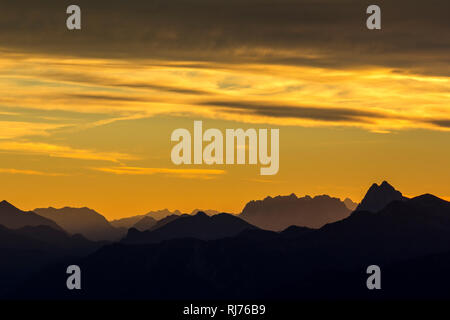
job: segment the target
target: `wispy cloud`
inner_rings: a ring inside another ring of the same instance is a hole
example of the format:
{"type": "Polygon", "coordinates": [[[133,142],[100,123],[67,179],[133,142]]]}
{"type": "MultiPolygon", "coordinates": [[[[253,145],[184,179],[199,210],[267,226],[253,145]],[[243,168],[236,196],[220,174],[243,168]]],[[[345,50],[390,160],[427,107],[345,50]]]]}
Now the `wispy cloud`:
{"type": "Polygon", "coordinates": [[[91,168],[94,170],[121,175],[148,175],[161,174],[172,175],[181,178],[204,179],[211,179],[218,176],[225,174],[226,172],[225,170],[211,169],[187,169],[165,168],[151,168],[135,167],[120,166],[116,167],[91,168]]]}
{"type": "Polygon", "coordinates": [[[106,152],[84,149],[78,149],[67,146],[44,143],[36,142],[20,142],[6,141],[4,142],[0,142],[0,150],[6,152],[21,153],[45,155],[52,157],[67,158],[83,160],[93,160],[115,162],[119,162],[122,160],[126,160],[137,159],[134,156],[127,154],[115,152],[106,152]]]}
{"type": "Polygon", "coordinates": [[[0,139],[13,139],[27,135],[47,135],[50,130],[61,128],[65,126],[64,124],[39,123],[34,123],[15,121],[0,121],[0,139]]]}
{"type": "Polygon", "coordinates": [[[346,108],[315,107],[305,106],[296,106],[269,104],[262,102],[248,102],[248,103],[240,101],[205,101],[200,104],[214,106],[235,112],[252,114],[280,118],[296,118],[332,122],[350,121],[351,122],[368,122],[372,118],[384,118],[388,116],[379,112],[375,112],[346,108]]]}
{"type": "Polygon", "coordinates": [[[65,176],[68,174],[59,173],[55,173],[45,172],[33,170],[28,170],[9,168],[0,168],[0,173],[9,174],[17,174],[26,175],[45,176],[65,176]]]}

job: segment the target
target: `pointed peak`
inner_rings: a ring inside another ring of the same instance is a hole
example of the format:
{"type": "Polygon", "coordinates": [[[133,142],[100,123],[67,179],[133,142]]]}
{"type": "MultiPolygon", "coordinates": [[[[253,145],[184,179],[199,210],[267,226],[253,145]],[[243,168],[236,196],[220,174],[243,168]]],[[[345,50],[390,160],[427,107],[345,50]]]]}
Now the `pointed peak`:
{"type": "Polygon", "coordinates": [[[21,213],[22,211],[7,201],[5,200],[4,200],[0,202],[0,209],[3,214],[8,213],[21,213]]]}
{"type": "Polygon", "coordinates": [[[384,188],[395,189],[393,186],[386,181],[383,181],[380,185],[381,188],[384,188]]]}
{"type": "Polygon", "coordinates": [[[381,185],[376,184],[378,183],[373,183],[368,190],[368,191],[373,190],[374,190],[378,189],[381,185]]]}
{"type": "Polygon", "coordinates": [[[395,190],[395,188],[385,180],[380,184],[374,183],[373,183],[369,189],[370,192],[372,190],[387,189],[395,190]]]}
{"type": "Polygon", "coordinates": [[[0,202],[0,207],[5,208],[16,208],[16,207],[12,205],[12,204],[5,200],[4,200],[0,202]]]}
{"type": "Polygon", "coordinates": [[[397,190],[391,185],[387,181],[383,181],[379,186],[375,183],[370,187],[366,194],[364,198],[358,206],[356,210],[359,211],[364,211],[377,212],[393,201],[398,200],[403,201],[407,199],[403,196],[401,192],[397,190]]]}

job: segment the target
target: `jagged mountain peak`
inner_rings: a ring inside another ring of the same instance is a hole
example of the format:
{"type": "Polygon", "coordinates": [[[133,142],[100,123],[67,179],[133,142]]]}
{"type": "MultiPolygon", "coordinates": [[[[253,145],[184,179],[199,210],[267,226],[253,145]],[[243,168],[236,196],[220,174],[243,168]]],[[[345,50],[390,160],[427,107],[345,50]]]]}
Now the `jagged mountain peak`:
{"type": "Polygon", "coordinates": [[[390,184],[386,181],[384,181],[379,185],[374,183],[368,190],[365,196],[361,202],[358,206],[356,210],[359,211],[364,211],[377,212],[384,208],[390,203],[394,201],[403,201],[409,198],[404,197],[401,192],[397,190],[390,184]]]}

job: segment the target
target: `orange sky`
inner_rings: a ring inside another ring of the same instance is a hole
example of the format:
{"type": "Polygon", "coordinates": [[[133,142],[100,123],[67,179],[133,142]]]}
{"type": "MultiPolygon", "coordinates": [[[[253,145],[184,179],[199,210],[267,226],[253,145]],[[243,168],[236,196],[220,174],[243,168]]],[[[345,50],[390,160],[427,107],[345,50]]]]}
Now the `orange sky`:
{"type": "MultiPolygon", "coordinates": [[[[407,43],[396,52],[390,46],[396,32],[402,34],[401,30],[388,29],[371,41],[359,39],[359,33],[336,44],[310,40],[295,47],[289,39],[276,41],[265,31],[261,43],[241,42],[252,35],[234,33],[233,41],[226,42],[228,29],[218,21],[216,33],[191,26],[193,34],[205,36],[203,52],[191,46],[198,38],[187,41],[182,37],[183,28],[162,29],[144,44],[131,42],[116,29],[105,31],[104,39],[118,35],[115,43],[126,42],[111,54],[92,53],[89,48],[104,25],[92,25],[69,44],[58,48],[51,43],[75,36],[49,30],[48,38],[36,31],[36,37],[16,43],[16,38],[26,37],[19,32],[15,38],[0,32],[0,111],[0,196],[23,209],[51,206],[88,206],[111,218],[132,215],[163,208],[191,211],[194,207],[239,213],[247,201],[273,195],[295,193],[299,196],[325,194],[359,201],[371,183],[387,180],[406,195],[413,196],[428,192],[450,199],[450,147],[450,77],[445,63],[447,47],[430,45],[430,50],[406,51],[407,43]],[[170,159],[170,133],[177,128],[187,128],[192,131],[194,120],[203,120],[204,128],[280,128],[280,170],[276,176],[259,176],[259,166],[174,166],[170,159]],[[222,37],[223,45],[210,46],[213,37],[222,37]],[[385,50],[385,55],[372,55],[373,47],[385,50]],[[345,45],[357,48],[359,54],[347,49],[345,45]],[[177,44],[179,51],[166,51],[171,48],[177,44]],[[135,46],[143,48],[137,57],[135,46]]],[[[438,15],[434,24],[426,24],[414,35],[430,41],[441,41],[430,36],[442,27],[448,32],[448,25],[440,25],[438,15]]],[[[98,50],[112,48],[113,44],[99,41],[98,50]]],[[[175,19],[176,13],[159,12],[168,20],[175,19]]],[[[265,22],[277,31],[276,18],[265,22]]],[[[294,27],[286,22],[286,27],[295,37],[294,27]]],[[[18,9],[11,5],[5,11],[18,9]]],[[[232,0],[228,6],[239,5],[232,0]]],[[[300,25],[298,31],[310,26],[300,25]]],[[[27,31],[28,25],[18,29],[27,31]]]]}

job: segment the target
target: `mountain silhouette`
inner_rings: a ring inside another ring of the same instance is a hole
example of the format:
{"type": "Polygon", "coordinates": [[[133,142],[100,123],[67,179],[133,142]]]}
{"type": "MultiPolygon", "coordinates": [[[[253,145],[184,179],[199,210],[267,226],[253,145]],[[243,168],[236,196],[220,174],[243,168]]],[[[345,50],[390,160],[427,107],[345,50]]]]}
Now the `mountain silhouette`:
{"type": "MultiPolygon", "coordinates": [[[[89,289],[82,292],[82,298],[101,299],[115,298],[138,299],[354,299],[398,299],[428,295],[422,288],[437,289],[431,293],[439,298],[450,298],[450,293],[445,285],[450,283],[450,277],[445,267],[450,265],[450,203],[429,194],[406,200],[394,201],[378,212],[359,211],[342,220],[328,224],[319,229],[291,227],[279,233],[255,229],[244,229],[235,236],[206,241],[186,237],[186,225],[207,225],[194,220],[209,221],[222,217],[237,222],[236,217],[224,215],[209,217],[204,214],[179,218],[155,231],[141,233],[134,229],[130,230],[128,241],[105,246],[91,255],[78,261],[84,272],[85,281],[89,282],[89,289]],[[393,279],[377,292],[369,291],[365,286],[367,265],[376,264],[381,266],[386,278],[393,279]],[[168,239],[163,232],[157,236],[156,232],[165,228],[180,231],[183,238],[160,242],[154,240],[168,239]],[[439,276],[427,276],[432,283],[420,280],[421,285],[416,287],[415,274],[425,274],[423,270],[432,274],[437,269],[439,276]],[[396,282],[397,277],[402,280],[400,284],[396,282]]],[[[45,270],[34,277],[16,294],[20,297],[60,297],[71,298],[71,293],[60,285],[59,266],[45,270]]]]}
{"type": "Polygon", "coordinates": [[[352,211],[353,211],[357,208],[358,204],[358,203],[353,202],[350,198],[347,198],[343,201],[346,206],[346,207],[352,211]]]}
{"type": "Polygon", "coordinates": [[[17,208],[5,200],[0,202],[0,224],[8,228],[12,229],[16,229],[21,228],[27,226],[48,226],[56,230],[62,230],[60,226],[50,219],[48,219],[30,211],[28,212],[23,211],[17,208]]]}
{"type": "Polygon", "coordinates": [[[119,219],[113,220],[109,223],[115,227],[128,229],[131,228],[137,223],[145,217],[148,216],[156,220],[160,220],[168,216],[172,215],[176,215],[178,216],[184,214],[177,210],[176,210],[172,212],[171,211],[167,209],[162,209],[164,210],[151,211],[146,214],[133,216],[119,219]]]}
{"type": "Polygon", "coordinates": [[[124,228],[128,230],[128,229],[132,227],[137,223],[143,218],[146,216],[144,215],[136,215],[138,216],[133,216],[119,219],[111,220],[110,223],[113,226],[117,228],[124,228]]]}
{"type": "Polygon", "coordinates": [[[71,234],[81,234],[91,240],[95,241],[110,240],[108,241],[118,240],[125,235],[126,229],[113,227],[102,215],[93,210],[86,207],[78,208],[65,207],[60,209],[50,207],[48,208],[38,208],[33,211],[41,216],[54,221],[66,231],[71,234]]]}
{"type": "Polygon", "coordinates": [[[203,212],[210,216],[215,215],[220,213],[219,211],[208,209],[209,210],[198,209],[194,209],[190,214],[190,215],[194,215],[198,213],[199,212],[203,212]]]}
{"type": "Polygon", "coordinates": [[[356,211],[349,217],[340,221],[328,224],[319,230],[302,238],[304,246],[308,247],[308,236],[313,241],[316,249],[321,247],[325,250],[332,252],[336,256],[350,264],[354,261],[377,261],[381,263],[388,263],[394,260],[415,258],[422,255],[440,253],[450,249],[450,203],[432,195],[423,195],[409,200],[400,200],[394,201],[378,212],[356,211]]]}
{"type": "Polygon", "coordinates": [[[80,257],[88,255],[107,243],[96,242],[92,242],[79,235],[70,236],[65,232],[46,225],[40,226],[28,226],[17,229],[9,229],[0,225],[0,268],[0,296],[4,295],[26,279],[31,274],[37,272],[44,267],[52,263],[68,260],[76,259],[80,257]]]}
{"type": "Polygon", "coordinates": [[[182,215],[183,213],[178,210],[176,210],[172,212],[171,211],[167,209],[162,209],[164,210],[151,211],[146,214],[145,215],[153,218],[157,220],[160,220],[168,216],[173,215],[182,215]]]}
{"type": "Polygon", "coordinates": [[[157,220],[149,216],[144,216],[143,218],[139,220],[136,224],[132,227],[138,230],[141,231],[149,230],[150,229],[157,224],[157,220]]]}
{"type": "Polygon", "coordinates": [[[177,215],[173,214],[175,215],[170,215],[162,219],[157,221],[156,224],[149,229],[147,230],[155,230],[171,222],[176,220],[181,217],[187,217],[191,216],[187,214],[177,215]]]}
{"type": "Polygon", "coordinates": [[[375,183],[370,187],[365,196],[361,202],[356,209],[358,211],[365,211],[376,212],[382,209],[391,202],[397,200],[403,201],[408,199],[403,196],[401,192],[397,190],[393,187],[387,182],[384,180],[380,186],[375,183]]]}
{"type": "MultiPolygon", "coordinates": [[[[93,243],[79,236],[70,236],[47,226],[31,227],[15,230],[0,227],[0,294],[7,298],[38,299],[240,299],[340,300],[424,298],[450,299],[450,276],[447,271],[450,266],[450,203],[431,194],[425,194],[414,198],[393,200],[376,212],[356,210],[341,220],[329,223],[317,229],[294,225],[278,232],[260,229],[231,214],[207,215],[201,212],[195,215],[169,216],[159,221],[148,231],[141,232],[132,228],[120,243],[93,243]],[[65,287],[65,269],[69,262],[80,266],[83,271],[83,280],[87,285],[84,290],[72,292],[65,287]],[[382,268],[383,290],[368,291],[365,284],[367,278],[366,267],[375,264],[382,268]]],[[[301,199],[291,195],[292,199],[278,198],[274,203],[295,202],[301,199]]]]}
{"type": "Polygon", "coordinates": [[[317,196],[313,198],[309,196],[299,198],[294,194],[287,196],[268,197],[262,200],[248,202],[240,215],[241,218],[258,227],[264,229],[276,231],[280,231],[292,225],[314,228],[318,228],[327,223],[339,220],[345,218],[350,214],[351,210],[347,208],[345,204],[337,198],[333,198],[326,195],[317,196]]]}
{"type": "Polygon", "coordinates": [[[230,214],[223,213],[213,216],[209,216],[202,212],[200,212],[193,216],[188,215],[182,216],[154,230],[141,232],[135,229],[130,229],[127,235],[122,241],[126,243],[150,243],[179,238],[194,238],[204,240],[209,240],[235,236],[246,229],[254,229],[255,227],[237,217],[230,214]]]}

